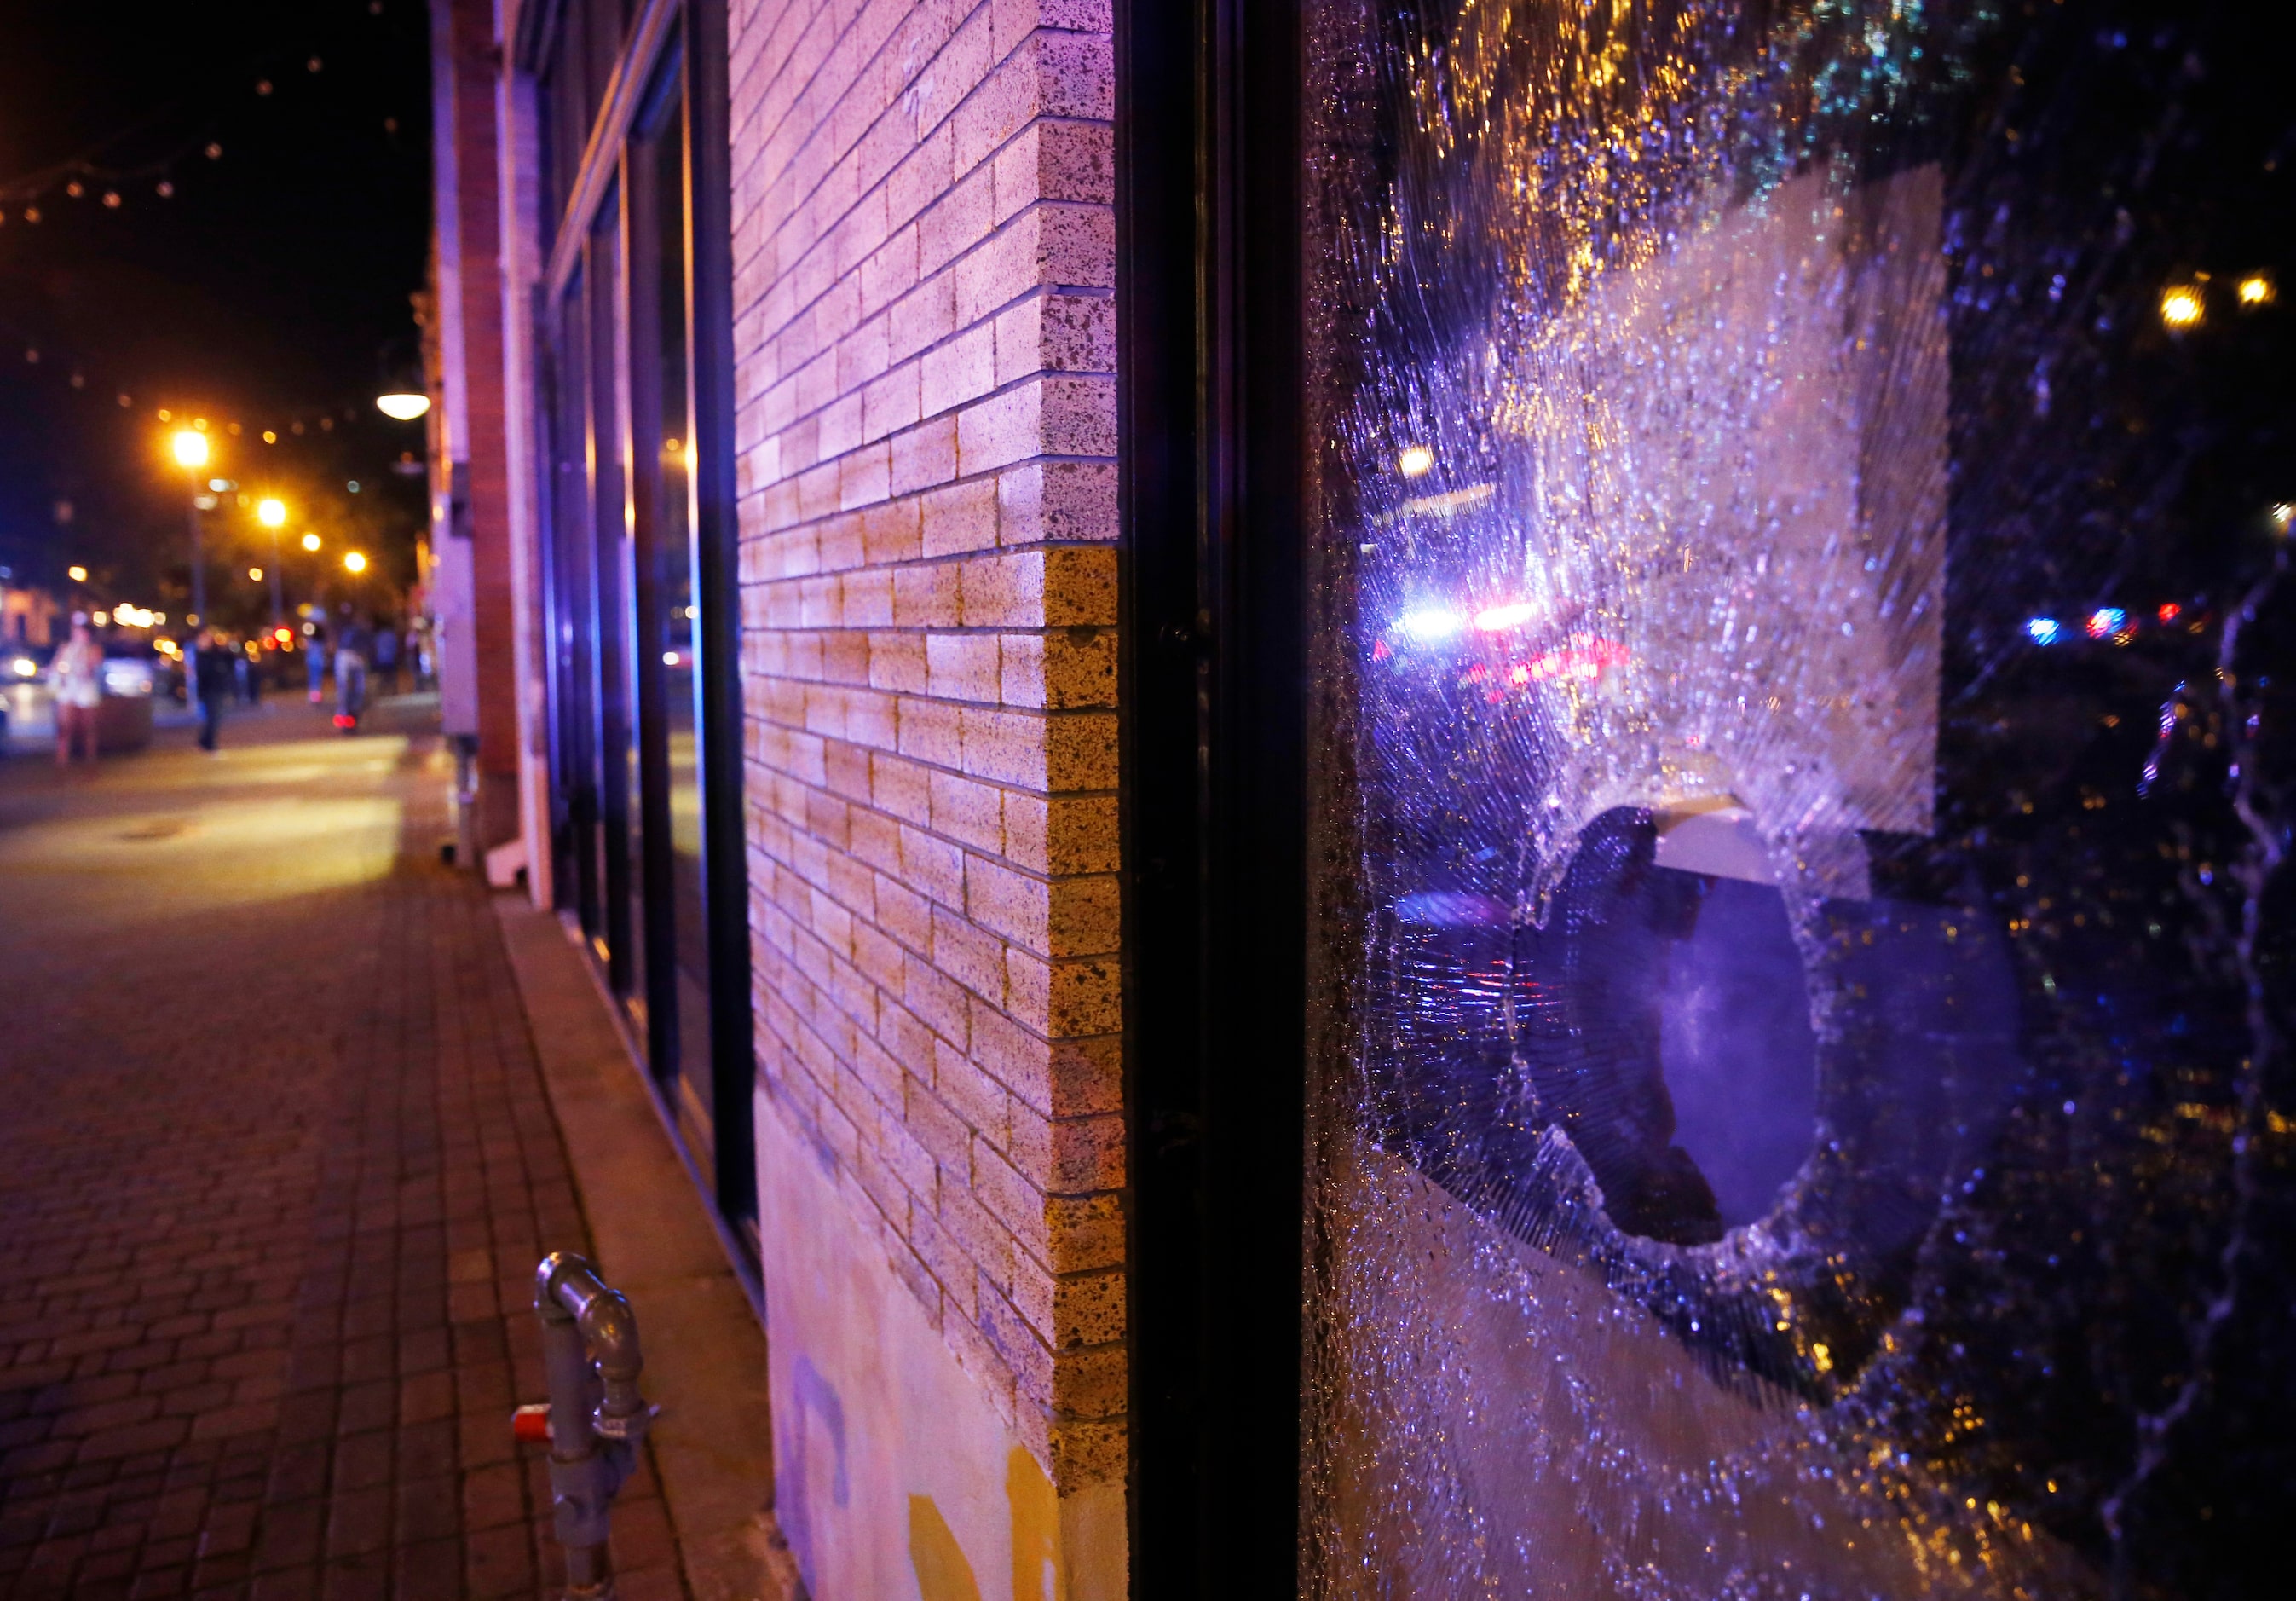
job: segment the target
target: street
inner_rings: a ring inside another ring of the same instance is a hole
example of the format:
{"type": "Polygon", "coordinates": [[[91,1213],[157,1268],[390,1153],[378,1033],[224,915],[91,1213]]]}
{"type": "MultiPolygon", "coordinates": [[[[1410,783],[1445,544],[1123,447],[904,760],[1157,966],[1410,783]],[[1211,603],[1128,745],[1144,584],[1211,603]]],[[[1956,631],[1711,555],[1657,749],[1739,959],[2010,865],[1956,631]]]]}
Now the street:
{"type": "MultiPolygon", "coordinates": [[[[360,738],[335,737],[322,710],[287,698],[226,724],[221,755],[196,752],[184,728],[162,729],[150,751],[69,775],[26,753],[0,764],[0,1220],[10,1278],[0,1301],[0,1595],[483,1597],[537,1593],[555,1560],[539,1452],[512,1446],[509,1410],[543,1392],[530,1300],[533,1265],[547,1249],[588,1249],[577,1194],[486,891],[440,863],[450,765],[428,726],[435,701],[384,702],[360,738]]],[[[625,1597],[682,1594],[664,1507],[644,1466],[617,1503],[613,1535],[625,1597]]]]}

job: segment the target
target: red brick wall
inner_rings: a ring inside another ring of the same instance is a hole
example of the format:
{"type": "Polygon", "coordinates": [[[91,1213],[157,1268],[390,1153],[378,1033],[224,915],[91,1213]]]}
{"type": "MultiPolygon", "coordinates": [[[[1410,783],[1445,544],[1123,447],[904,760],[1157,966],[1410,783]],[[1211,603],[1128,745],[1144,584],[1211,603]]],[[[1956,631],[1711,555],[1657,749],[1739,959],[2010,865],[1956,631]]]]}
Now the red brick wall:
{"type": "Polygon", "coordinates": [[[1106,0],[733,0],[731,45],[748,814],[760,1063],[767,1105],[832,1155],[843,1196],[947,1342],[1062,1490],[1120,1477],[1124,1465],[1123,1129],[1119,1055],[1111,45],[1106,0]]]}
{"type": "Polygon", "coordinates": [[[462,486],[472,506],[474,629],[479,682],[480,843],[490,847],[518,837],[519,730],[504,390],[500,202],[496,101],[500,71],[492,0],[453,0],[448,12],[456,141],[455,196],[460,228],[459,275],[467,421],[468,479],[462,486]]]}

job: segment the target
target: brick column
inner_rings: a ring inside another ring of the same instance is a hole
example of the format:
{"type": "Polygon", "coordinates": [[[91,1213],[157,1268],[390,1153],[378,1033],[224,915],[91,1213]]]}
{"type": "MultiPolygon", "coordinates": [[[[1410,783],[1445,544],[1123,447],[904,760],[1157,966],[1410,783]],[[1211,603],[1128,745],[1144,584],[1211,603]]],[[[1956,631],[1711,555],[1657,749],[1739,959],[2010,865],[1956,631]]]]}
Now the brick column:
{"type": "Polygon", "coordinates": [[[849,1210],[1062,1494],[1120,1479],[1126,1460],[1115,678],[1117,605],[1111,39],[1100,0],[991,0],[943,6],[893,0],[828,9],[797,0],[738,0],[733,9],[734,207],[747,757],[759,1055],[770,1113],[795,1122],[831,1160],[849,1210]]]}
{"type": "Polygon", "coordinates": [[[454,206],[458,224],[455,272],[448,280],[459,298],[463,383],[463,457],[451,464],[455,496],[467,500],[473,571],[473,617],[478,681],[480,842],[488,848],[518,837],[519,734],[504,385],[500,196],[496,104],[501,67],[495,38],[494,0],[433,0],[433,27],[447,29],[443,59],[453,78],[449,94],[455,144],[454,186],[439,202],[454,206]]]}

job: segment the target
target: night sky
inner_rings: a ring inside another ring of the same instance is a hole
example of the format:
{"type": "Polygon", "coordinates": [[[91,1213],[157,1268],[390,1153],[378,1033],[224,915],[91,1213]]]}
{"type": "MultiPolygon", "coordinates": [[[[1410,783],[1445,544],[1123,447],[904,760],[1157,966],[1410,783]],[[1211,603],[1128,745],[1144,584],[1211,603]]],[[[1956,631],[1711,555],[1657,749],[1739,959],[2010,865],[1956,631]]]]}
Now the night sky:
{"type": "MultiPolygon", "coordinates": [[[[423,480],[390,467],[423,449],[422,427],[381,418],[372,400],[386,389],[419,387],[418,333],[409,297],[422,287],[429,226],[428,29],[422,0],[244,0],[232,4],[135,7],[132,27],[110,5],[45,4],[11,6],[0,68],[0,562],[22,580],[61,585],[70,563],[91,569],[86,600],[181,609],[186,587],[186,480],[166,456],[165,436],[191,415],[209,419],[217,474],[291,504],[290,538],[308,528],[329,541],[324,556],[288,562],[291,601],[344,580],[333,558],[357,546],[404,581],[424,512],[423,480]],[[78,199],[65,190],[75,158],[94,163],[78,199]]],[[[209,518],[212,586],[236,575],[209,607],[226,623],[259,600],[243,569],[268,548],[250,512],[229,497],[209,518]]]]}

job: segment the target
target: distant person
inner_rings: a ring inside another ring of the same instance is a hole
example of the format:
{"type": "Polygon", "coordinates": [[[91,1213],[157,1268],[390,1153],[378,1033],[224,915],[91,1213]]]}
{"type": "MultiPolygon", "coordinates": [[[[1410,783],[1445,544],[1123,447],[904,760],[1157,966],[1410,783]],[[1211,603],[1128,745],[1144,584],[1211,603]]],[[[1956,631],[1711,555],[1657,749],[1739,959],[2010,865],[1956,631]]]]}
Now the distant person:
{"type": "Polygon", "coordinates": [[[58,766],[70,768],[78,748],[84,745],[87,760],[93,765],[97,756],[97,722],[102,694],[102,651],[91,631],[86,613],[73,613],[70,637],[57,653],[49,669],[58,742],[58,766]]]}
{"type": "Polygon", "coordinates": [[[225,644],[210,628],[203,627],[195,634],[190,675],[195,694],[199,720],[198,747],[211,753],[217,751],[225,707],[236,693],[238,653],[225,644]]]}
{"type": "Polygon", "coordinates": [[[395,628],[386,622],[375,634],[373,663],[376,675],[381,681],[383,694],[398,694],[400,652],[399,636],[395,628]]]}
{"type": "Polygon", "coordinates": [[[337,633],[334,657],[338,706],[335,723],[347,733],[354,729],[365,701],[367,674],[374,646],[373,635],[362,614],[350,613],[337,633]]]}
{"type": "Polygon", "coordinates": [[[316,705],[322,703],[326,667],[326,636],[324,625],[311,624],[312,631],[306,638],[304,646],[309,704],[316,705]]]}

